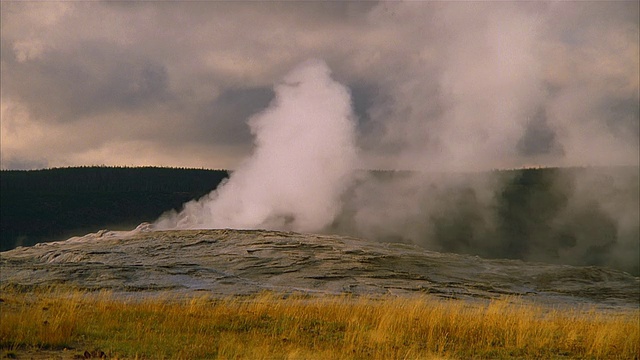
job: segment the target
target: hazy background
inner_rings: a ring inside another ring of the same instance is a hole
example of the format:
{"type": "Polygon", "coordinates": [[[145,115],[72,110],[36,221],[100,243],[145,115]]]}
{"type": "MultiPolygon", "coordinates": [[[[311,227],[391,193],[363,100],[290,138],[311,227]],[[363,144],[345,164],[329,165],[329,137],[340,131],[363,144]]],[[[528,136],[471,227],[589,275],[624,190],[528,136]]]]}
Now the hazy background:
{"type": "Polygon", "coordinates": [[[458,169],[515,167],[529,165],[638,164],[639,122],[638,2],[349,2],[1,2],[1,165],[4,170],[83,165],[146,165],[234,169],[250,153],[252,139],[246,118],[267,107],[274,96],[273,86],[299,63],[311,58],[324,59],[334,79],[350,89],[355,108],[361,168],[426,169],[435,167],[458,169]]]}

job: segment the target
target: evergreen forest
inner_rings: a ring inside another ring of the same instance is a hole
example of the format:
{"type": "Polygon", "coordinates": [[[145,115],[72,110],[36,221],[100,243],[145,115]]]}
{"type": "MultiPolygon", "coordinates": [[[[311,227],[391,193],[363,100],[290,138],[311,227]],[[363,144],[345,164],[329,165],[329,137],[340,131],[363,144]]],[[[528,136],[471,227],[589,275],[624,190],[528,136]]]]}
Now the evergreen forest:
{"type": "Polygon", "coordinates": [[[171,209],[179,210],[184,202],[198,198],[212,191],[229,173],[224,170],[214,170],[144,167],[74,167],[27,171],[7,170],[0,171],[0,250],[4,251],[19,246],[30,246],[40,242],[61,240],[104,229],[115,230],[129,230],[144,222],[152,222],[164,212],[171,209]]]}
{"type": "MultiPolygon", "coordinates": [[[[505,258],[566,264],[608,266],[629,272],[637,276],[640,272],[640,221],[638,213],[640,205],[640,176],[638,167],[606,167],[602,168],[551,168],[506,170],[448,175],[430,183],[430,177],[408,171],[368,171],[359,179],[380,185],[369,189],[389,189],[389,193],[378,191],[362,192],[368,187],[356,187],[345,194],[343,210],[327,232],[356,236],[380,241],[413,243],[435,251],[470,254],[490,258],[505,258]],[[357,225],[363,209],[363,197],[370,211],[389,215],[377,226],[364,228],[357,225]],[[394,219],[394,210],[385,208],[396,197],[403,208],[418,209],[394,219]],[[399,188],[413,195],[408,198],[396,192],[399,188]],[[426,179],[425,183],[416,185],[416,179],[426,179]],[[493,184],[488,195],[486,184],[493,184]]],[[[104,229],[115,230],[130,230],[143,222],[153,222],[164,212],[172,209],[179,210],[185,202],[199,198],[215,189],[230,173],[225,170],[215,170],[145,167],[76,167],[26,171],[0,170],[0,250],[5,251],[20,246],[30,246],[41,242],[62,240],[104,229]]]]}

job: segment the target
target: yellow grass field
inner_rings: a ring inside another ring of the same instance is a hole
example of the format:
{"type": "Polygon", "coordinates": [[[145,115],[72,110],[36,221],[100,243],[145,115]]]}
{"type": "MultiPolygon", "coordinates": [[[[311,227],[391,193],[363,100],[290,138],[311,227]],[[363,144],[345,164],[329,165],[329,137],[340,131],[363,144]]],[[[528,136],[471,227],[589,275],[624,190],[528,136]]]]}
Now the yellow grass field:
{"type": "Polygon", "coordinates": [[[3,287],[0,297],[0,358],[63,357],[82,358],[86,350],[96,355],[103,351],[108,358],[174,359],[638,359],[640,355],[640,311],[598,311],[591,309],[557,309],[531,305],[513,298],[473,303],[456,300],[439,300],[425,297],[403,298],[390,297],[376,298],[340,296],[285,296],[269,293],[248,297],[216,299],[205,296],[182,298],[171,295],[149,298],[122,298],[108,292],[85,292],[58,288],[26,291],[3,287]]]}

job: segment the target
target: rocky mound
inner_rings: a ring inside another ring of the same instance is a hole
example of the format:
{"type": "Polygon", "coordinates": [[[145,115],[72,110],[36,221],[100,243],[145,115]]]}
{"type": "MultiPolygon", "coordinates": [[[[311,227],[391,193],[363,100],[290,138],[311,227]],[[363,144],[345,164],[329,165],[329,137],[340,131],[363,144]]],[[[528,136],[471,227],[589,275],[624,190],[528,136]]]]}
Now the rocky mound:
{"type": "Polygon", "coordinates": [[[384,294],[407,295],[424,293],[442,297],[467,299],[480,298],[484,299],[507,295],[522,296],[535,301],[590,304],[601,306],[637,307],[640,301],[640,279],[626,273],[605,268],[564,266],[508,260],[490,260],[469,256],[431,252],[415,246],[395,243],[380,243],[349,237],[254,230],[210,230],[154,231],[146,225],[130,232],[116,232],[104,231],[55,243],[44,243],[28,248],[23,247],[0,253],[2,285],[34,286],[64,283],[86,289],[107,289],[115,291],[204,291],[216,296],[249,294],[267,290],[289,293],[294,292],[329,294],[347,293],[373,295],[384,294]]]}

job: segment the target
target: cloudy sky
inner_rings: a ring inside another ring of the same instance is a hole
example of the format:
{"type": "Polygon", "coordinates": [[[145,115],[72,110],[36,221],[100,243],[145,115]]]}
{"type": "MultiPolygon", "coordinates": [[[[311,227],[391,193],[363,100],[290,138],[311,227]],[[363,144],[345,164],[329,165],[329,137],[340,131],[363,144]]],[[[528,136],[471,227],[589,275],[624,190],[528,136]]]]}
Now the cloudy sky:
{"type": "Polygon", "coordinates": [[[1,165],[4,170],[84,165],[146,165],[234,169],[252,151],[252,137],[246,119],[268,107],[274,96],[273,87],[296,65],[311,58],[325,60],[335,80],[349,87],[357,120],[361,167],[417,169],[444,168],[463,169],[542,165],[639,164],[639,10],[637,1],[543,2],[313,2],[34,2],[2,1],[1,6],[1,165]]]}

